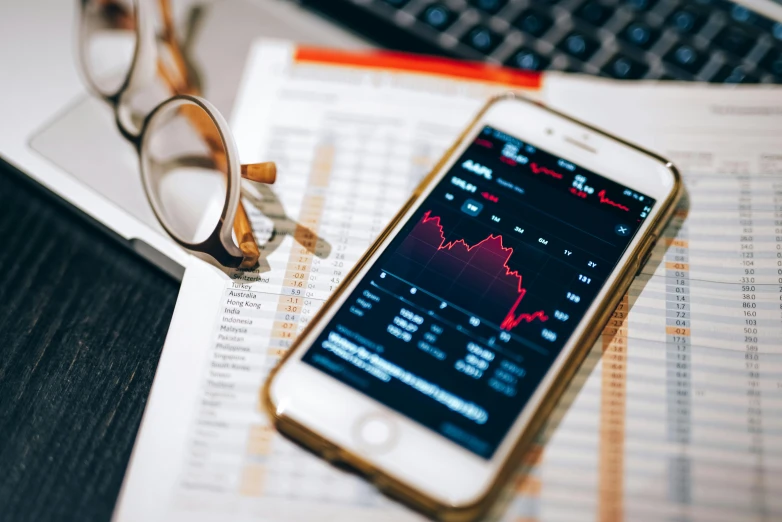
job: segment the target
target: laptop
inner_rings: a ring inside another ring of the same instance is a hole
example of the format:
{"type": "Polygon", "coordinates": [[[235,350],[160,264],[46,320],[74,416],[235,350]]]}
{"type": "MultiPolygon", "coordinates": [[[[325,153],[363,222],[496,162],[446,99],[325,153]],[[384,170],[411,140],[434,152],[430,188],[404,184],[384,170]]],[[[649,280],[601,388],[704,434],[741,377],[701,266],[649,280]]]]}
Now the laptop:
{"type": "MultiPolygon", "coordinates": [[[[282,38],[316,45],[353,49],[381,46],[495,63],[530,70],[552,69],[627,79],[669,79],[737,83],[782,83],[782,5],[771,0],[743,0],[739,3],[716,0],[310,0],[224,0],[220,2],[172,1],[178,27],[203,79],[204,95],[229,118],[251,44],[258,37],[282,38]]],[[[74,207],[120,241],[176,278],[181,276],[190,256],[171,241],[156,221],[143,192],[136,153],[118,132],[110,109],[87,92],[79,76],[74,56],[76,1],[9,2],[0,9],[0,70],[5,70],[0,108],[4,120],[0,130],[0,158],[74,207]]]]}
{"type": "Polygon", "coordinates": [[[624,79],[668,79],[722,83],[782,83],[782,1],[765,0],[593,0],[306,0],[306,4],[348,24],[367,35],[381,35],[393,45],[398,41],[411,50],[437,53],[459,58],[488,61],[516,68],[537,70],[552,69],[624,79]]]}

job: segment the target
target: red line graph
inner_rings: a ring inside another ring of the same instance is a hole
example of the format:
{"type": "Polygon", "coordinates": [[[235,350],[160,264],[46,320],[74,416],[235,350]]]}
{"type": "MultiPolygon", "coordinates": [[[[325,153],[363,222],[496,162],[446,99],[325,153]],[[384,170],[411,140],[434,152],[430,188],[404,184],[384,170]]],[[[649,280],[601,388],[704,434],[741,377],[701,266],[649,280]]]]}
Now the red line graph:
{"type": "Polygon", "coordinates": [[[599,199],[601,204],[607,204],[615,207],[625,211],[629,211],[629,208],[623,205],[613,201],[606,197],[606,190],[601,190],[598,194],[599,199]]]}
{"type": "Polygon", "coordinates": [[[438,251],[446,250],[450,251],[455,248],[463,248],[467,253],[491,242],[497,242],[501,253],[505,258],[502,266],[505,271],[505,276],[516,278],[518,295],[514,303],[499,326],[505,330],[511,330],[523,322],[529,323],[535,320],[547,321],[548,317],[543,310],[536,311],[532,313],[521,313],[517,314],[517,310],[527,290],[522,285],[522,275],[516,270],[511,270],[508,263],[513,253],[513,248],[503,246],[501,235],[490,234],[487,238],[473,245],[469,245],[462,239],[446,242],[444,231],[440,221],[440,217],[431,215],[431,211],[427,211],[422,218],[421,224],[426,224],[430,222],[437,227],[440,239],[440,244],[436,246],[438,251]]]}
{"type": "Polygon", "coordinates": [[[563,174],[550,169],[546,167],[540,166],[537,163],[534,162],[530,163],[530,168],[534,174],[544,174],[552,177],[556,179],[563,179],[563,174]]]}

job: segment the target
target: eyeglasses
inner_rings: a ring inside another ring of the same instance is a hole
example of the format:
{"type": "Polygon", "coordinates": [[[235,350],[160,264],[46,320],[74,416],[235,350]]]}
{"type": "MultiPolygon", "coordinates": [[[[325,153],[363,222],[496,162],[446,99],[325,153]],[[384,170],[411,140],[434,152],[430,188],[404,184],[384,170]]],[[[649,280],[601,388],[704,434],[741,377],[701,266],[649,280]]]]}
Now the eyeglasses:
{"type": "Polygon", "coordinates": [[[139,156],[142,181],[150,205],[164,229],[178,244],[196,254],[227,267],[249,268],[257,264],[260,253],[246,212],[241,201],[241,178],[271,184],[276,180],[276,165],[271,162],[240,165],[236,145],[227,122],[213,105],[199,95],[197,77],[189,67],[175,36],[170,6],[167,0],[159,0],[161,30],[156,29],[150,6],[145,0],[80,0],[78,57],[83,76],[89,88],[112,107],[119,132],[134,145],[139,156]]]}

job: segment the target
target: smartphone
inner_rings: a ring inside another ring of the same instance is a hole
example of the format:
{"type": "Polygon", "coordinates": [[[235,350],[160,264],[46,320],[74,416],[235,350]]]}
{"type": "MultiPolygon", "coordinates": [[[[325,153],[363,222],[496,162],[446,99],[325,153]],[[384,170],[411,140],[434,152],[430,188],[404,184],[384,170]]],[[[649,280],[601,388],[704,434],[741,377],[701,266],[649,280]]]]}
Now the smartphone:
{"type": "Polygon", "coordinates": [[[611,315],[635,275],[640,271],[682,191],[680,176],[669,161],[524,98],[507,94],[487,104],[300,336],[264,388],[263,399],[278,429],[329,460],[353,467],[387,493],[438,519],[465,520],[479,516],[496,496],[611,315]]]}

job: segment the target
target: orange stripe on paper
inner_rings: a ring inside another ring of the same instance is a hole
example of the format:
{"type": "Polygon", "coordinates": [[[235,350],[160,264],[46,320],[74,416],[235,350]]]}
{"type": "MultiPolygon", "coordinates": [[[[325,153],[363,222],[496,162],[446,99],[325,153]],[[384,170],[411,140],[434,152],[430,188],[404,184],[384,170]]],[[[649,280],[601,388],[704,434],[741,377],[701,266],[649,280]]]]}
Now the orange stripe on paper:
{"type": "Polygon", "coordinates": [[[267,470],[264,466],[257,464],[250,464],[243,469],[242,474],[239,491],[240,495],[245,496],[258,497],[262,496],[266,480],[266,474],[267,470]]]}
{"type": "Polygon", "coordinates": [[[294,59],[297,63],[316,63],[349,67],[446,76],[459,79],[501,84],[518,88],[533,89],[541,89],[542,74],[487,65],[479,62],[467,62],[437,57],[387,51],[354,52],[303,46],[296,48],[294,59]]]}
{"type": "Polygon", "coordinates": [[[266,351],[268,355],[274,358],[280,358],[284,356],[287,352],[287,348],[270,348],[266,351]]]}
{"type": "Polygon", "coordinates": [[[527,474],[516,486],[516,493],[520,495],[535,497],[539,496],[542,488],[542,484],[539,478],[527,474]]]}
{"type": "Polygon", "coordinates": [[[666,326],[666,333],[669,335],[690,336],[690,329],[685,327],[671,326],[666,326]]]}
{"type": "Polygon", "coordinates": [[[686,248],[690,245],[688,245],[688,240],[680,239],[666,238],[664,243],[668,246],[681,247],[686,248]]]}
{"type": "Polygon", "coordinates": [[[600,422],[598,504],[597,517],[601,522],[620,522],[624,520],[624,453],[627,363],[626,350],[628,336],[627,313],[629,308],[627,295],[624,295],[603,333],[602,342],[603,355],[602,363],[601,404],[600,422]]]}

